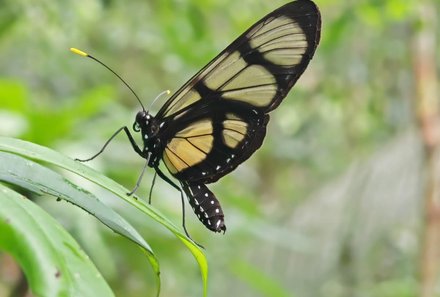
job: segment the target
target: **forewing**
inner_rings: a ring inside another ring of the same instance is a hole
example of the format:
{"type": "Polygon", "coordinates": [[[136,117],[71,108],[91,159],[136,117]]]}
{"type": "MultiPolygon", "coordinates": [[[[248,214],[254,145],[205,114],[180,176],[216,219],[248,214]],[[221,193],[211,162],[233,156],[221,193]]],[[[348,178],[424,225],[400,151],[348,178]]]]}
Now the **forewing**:
{"type": "Polygon", "coordinates": [[[319,42],[321,21],[319,11],[315,4],[308,0],[299,0],[285,5],[269,14],[255,24],[239,37],[190,80],[166,102],[157,115],[158,118],[174,118],[183,116],[194,107],[202,106],[216,100],[227,102],[234,101],[241,102],[249,105],[249,108],[254,108],[266,113],[276,108],[304,71],[313,55],[319,42]]]}

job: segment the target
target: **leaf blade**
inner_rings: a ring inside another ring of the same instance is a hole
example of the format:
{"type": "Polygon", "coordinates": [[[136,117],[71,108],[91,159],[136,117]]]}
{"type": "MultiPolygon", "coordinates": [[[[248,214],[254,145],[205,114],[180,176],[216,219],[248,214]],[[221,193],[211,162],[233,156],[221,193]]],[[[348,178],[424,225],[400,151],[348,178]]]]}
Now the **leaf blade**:
{"type": "Polygon", "coordinates": [[[73,184],[62,176],[47,168],[39,164],[16,155],[0,151],[0,180],[17,185],[39,194],[48,194],[71,203],[81,208],[91,214],[115,232],[127,238],[140,246],[146,255],[155,273],[156,281],[160,292],[160,269],[158,261],[152,249],[135,229],[126,220],[87,191],[73,184]]]}
{"type": "Polygon", "coordinates": [[[17,139],[0,136],[0,151],[11,152],[11,153],[21,155],[31,159],[46,162],[77,174],[102,187],[110,191],[149,216],[165,227],[175,235],[190,251],[198,263],[201,273],[204,296],[207,296],[207,289],[208,267],[207,260],[202,250],[193,242],[189,239],[170,221],[152,206],[141,200],[134,197],[129,197],[125,194],[129,191],[121,185],[94,170],[59,153],[48,148],[32,143],[17,139]]]}
{"type": "Polygon", "coordinates": [[[51,217],[40,208],[30,201],[17,193],[0,184],[0,230],[0,248],[11,254],[21,266],[27,278],[32,291],[35,296],[91,296],[115,296],[94,265],[71,236],[51,217]]]}

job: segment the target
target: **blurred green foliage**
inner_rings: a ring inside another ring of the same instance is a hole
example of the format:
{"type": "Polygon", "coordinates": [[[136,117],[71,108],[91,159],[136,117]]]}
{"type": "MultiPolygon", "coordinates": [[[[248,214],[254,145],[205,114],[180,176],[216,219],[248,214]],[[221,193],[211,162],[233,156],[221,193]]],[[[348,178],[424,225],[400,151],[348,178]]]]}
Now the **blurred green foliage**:
{"type": "MultiPolygon", "coordinates": [[[[232,174],[212,186],[225,211],[228,230],[225,236],[212,234],[201,226],[192,213],[187,213],[188,227],[195,239],[205,245],[210,263],[210,296],[387,296],[415,296],[418,246],[403,250],[391,243],[395,233],[411,231],[391,229],[378,233],[360,254],[349,241],[357,233],[353,220],[352,204],[346,205],[347,231],[334,234],[331,240],[339,243],[339,249],[327,250],[315,245],[320,229],[304,232],[292,227],[292,219],[314,213],[315,208],[308,208],[308,213],[301,213],[296,209],[307,204],[319,192],[345,173],[356,162],[362,162],[383,146],[414,126],[413,98],[412,39],[417,26],[419,0],[399,0],[317,1],[323,17],[322,39],[315,56],[306,72],[280,107],[272,115],[264,145],[249,161],[232,174]],[[326,270],[306,261],[326,254],[326,270]],[[316,279],[306,279],[301,270],[316,271],[316,279]]],[[[17,137],[51,147],[73,157],[88,157],[95,153],[115,130],[124,125],[131,126],[139,106],[131,93],[103,67],[67,52],[69,47],[78,47],[101,59],[128,81],[147,105],[164,89],[177,90],[186,80],[260,17],[282,5],[283,1],[226,0],[100,1],[0,0],[0,135],[17,137]]],[[[154,279],[135,247],[103,228],[69,205],[52,204],[49,198],[38,202],[61,221],[84,246],[110,283],[117,296],[153,296],[154,279]],[[96,229],[96,233],[85,236],[83,232],[96,229]]],[[[200,296],[198,268],[188,252],[166,231],[137,213],[126,213],[144,233],[145,238],[157,252],[162,265],[163,296],[200,296]]],[[[116,139],[102,156],[89,164],[130,188],[135,184],[143,163],[130,148],[128,141],[122,136],[116,139]]],[[[153,195],[153,204],[178,224],[182,218],[179,194],[163,182],[158,182],[153,195]]],[[[150,171],[145,177],[139,195],[147,197],[152,176],[150,171]]],[[[325,216],[325,209],[321,217],[323,227],[333,218],[325,216]]],[[[165,99],[153,106],[156,111],[165,99]]],[[[120,207],[119,202],[111,201],[113,207],[120,207]]]]}

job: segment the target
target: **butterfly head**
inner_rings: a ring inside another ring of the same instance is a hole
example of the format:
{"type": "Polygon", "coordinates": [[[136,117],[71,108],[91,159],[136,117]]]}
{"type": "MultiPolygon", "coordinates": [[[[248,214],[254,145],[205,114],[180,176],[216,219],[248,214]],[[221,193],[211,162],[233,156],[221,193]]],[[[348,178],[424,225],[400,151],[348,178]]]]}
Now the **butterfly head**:
{"type": "Polygon", "coordinates": [[[136,132],[141,132],[141,133],[145,139],[148,139],[154,137],[158,133],[159,127],[154,117],[146,111],[142,110],[137,113],[135,121],[133,125],[133,130],[136,132]]]}

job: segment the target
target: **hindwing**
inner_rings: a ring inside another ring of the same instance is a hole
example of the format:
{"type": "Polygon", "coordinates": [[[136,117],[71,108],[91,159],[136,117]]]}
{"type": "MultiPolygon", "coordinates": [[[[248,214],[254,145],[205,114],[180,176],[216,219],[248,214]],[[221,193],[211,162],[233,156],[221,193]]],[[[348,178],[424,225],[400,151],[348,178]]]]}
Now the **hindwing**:
{"type": "Polygon", "coordinates": [[[216,102],[214,112],[203,112],[193,113],[195,118],[191,117],[189,121],[176,119],[176,125],[170,125],[168,129],[164,129],[164,135],[173,135],[164,148],[162,157],[166,166],[174,177],[182,181],[202,183],[209,183],[214,182],[234,169],[252,155],[262,144],[266,131],[266,126],[269,118],[267,114],[250,111],[241,104],[233,104],[227,108],[216,102]],[[174,131],[174,127],[182,127],[179,131],[174,131]]]}

